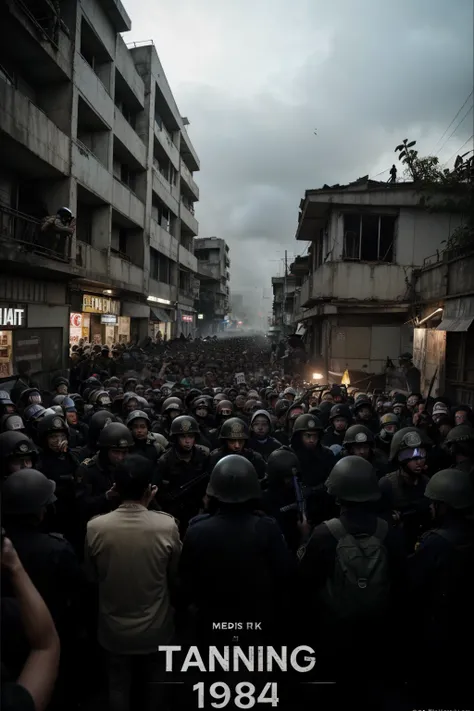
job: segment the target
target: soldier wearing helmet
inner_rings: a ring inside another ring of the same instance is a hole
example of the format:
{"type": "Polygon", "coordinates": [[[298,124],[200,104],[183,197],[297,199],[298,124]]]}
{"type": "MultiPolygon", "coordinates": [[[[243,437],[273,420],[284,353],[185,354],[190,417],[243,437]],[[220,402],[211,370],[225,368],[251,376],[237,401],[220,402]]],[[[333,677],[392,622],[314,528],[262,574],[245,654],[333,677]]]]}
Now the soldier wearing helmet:
{"type": "Polygon", "coordinates": [[[159,432],[169,440],[172,421],[184,413],[183,401],[178,397],[172,396],[165,399],[161,407],[161,419],[158,425],[154,426],[153,431],[159,432]]]}
{"type": "Polygon", "coordinates": [[[470,472],[474,479],[474,430],[469,424],[464,424],[453,427],[448,433],[444,441],[443,449],[447,452],[451,459],[451,465],[463,471],[470,472]]]}
{"type": "MultiPolygon", "coordinates": [[[[256,510],[260,508],[261,490],[257,473],[251,463],[244,456],[230,455],[220,459],[212,471],[207,489],[208,513],[197,517],[191,521],[184,540],[181,561],[182,589],[188,604],[192,604],[196,611],[197,642],[204,644],[212,643],[212,625],[217,609],[224,620],[240,620],[257,619],[262,622],[263,632],[270,631],[278,619],[279,631],[286,612],[284,601],[289,599],[288,584],[294,569],[292,559],[276,522],[256,510]]],[[[230,643],[234,632],[230,632],[225,644],[230,643]]],[[[253,640],[256,633],[251,632],[253,640]]],[[[223,633],[219,631],[219,640],[223,633]]]]}
{"type": "Polygon", "coordinates": [[[390,469],[387,457],[384,453],[376,448],[376,441],[373,432],[367,427],[360,424],[350,426],[345,434],[343,445],[343,455],[359,456],[370,462],[374,468],[379,478],[385,475],[390,469]]]}
{"type": "Polygon", "coordinates": [[[141,410],[137,410],[130,413],[127,418],[125,424],[131,431],[135,444],[131,451],[132,454],[139,454],[147,458],[155,465],[165,450],[165,446],[159,440],[161,436],[150,431],[151,424],[150,419],[146,412],[141,410]]]}
{"type": "Polygon", "coordinates": [[[393,436],[400,428],[400,421],[397,415],[393,413],[386,413],[380,417],[380,430],[375,439],[377,448],[383,452],[388,459],[390,452],[390,447],[393,436]]]}
{"type": "Polygon", "coordinates": [[[333,452],[322,445],[323,426],[319,418],[310,414],[302,414],[297,417],[292,430],[291,441],[291,447],[298,457],[301,470],[301,477],[303,484],[309,487],[316,487],[322,485],[327,478],[336,461],[333,452]]]}
{"type": "Polygon", "coordinates": [[[194,418],[183,414],[172,421],[170,431],[170,439],[171,445],[158,462],[154,483],[159,487],[158,500],[167,512],[179,519],[181,532],[185,531],[189,519],[196,515],[200,509],[207,479],[209,456],[209,450],[196,442],[200,434],[199,425],[194,418]]]}
{"type": "Polygon", "coordinates": [[[415,615],[421,643],[425,649],[430,649],[430,676],[438,698],[443,691],[452,694],[452,680],[455,674],[460,681],[455,691],[462,693],[455,697],[469,699],[472,694],[470,657],[466,654],[465,643],[474,628],[472,597],[474,590],[473,562],[474,558],[474,483],[468,472],[455,469],[440,470],[432,476],[425,489],[425,496],[430,504],[432,519],[431,529],[422,536],[414,553],[407,559],[408,593],[411,599],[423,600],[423,604],[415,615]]]}
{"type": "Polygon", "coordinates": [[[215,427],[209,430],[208,439],[211,445],[211,452],[219,446],[219,434],[222,424],[233,416],[233,404],[230,400],[222,399],[216,404],[215,427]]]}
{"type": "Polygon", "coordinates": [[[190,405],[190,410],[191,414],[198,423],[201,433],[209,445],[210,447],[209,432],[214,424],[214,419],[211,413],[212,401],[212,397],[205,395],[199,395],[193,399],[190,405]]]}
{"type": "Polygon", "coordinates": [[[81,463],[86,459],[91,459],[98,452],[98,440],[101,430],[107,425],[113,422],[119,422],[118,418],[110,412],[102,410],[93,414],[89,422],[87,438],[87,443],[76,453],[80,463],[81,463]]]}
{"type": "Polygon", "coordinates": [[[354,420],[355,424],[363,425],[367,427],[372,431],[374,435],[378,433],[379,429],[379,422],[370,399],[366,394],[361,394],[357,398],[353,408],[354,414],[354,420]]]}
{"type": "Polygon", "coordinates": [[[340,445],[342,448],[345,433],[351,423],[352,419],[351,413],[349,407],[343,404],[336,404],[331,407],[329,415],[329,425],[324,432],[323,443],[324,446],[329,447],[332,445],[340,445]]]}
{"type": "MultiPolygon", "coordinates": [[[[305,589],[309,591],[314,604],[305,608],[310,614],[304,619],[309,629],[314,633],[317,628],[328,669],[341,664],[341,649],[353,668],[362,653],[363,660],[377,642],[380,634],[380,627],[389,623],[391,597],[393,582],[401,577],[404,553],[399,536],[386,521],[376,515],[376,509],[381,497],[376,473],[370,462],[357,456],[349,456],[338,460],[324,485],[329,496],[339,504],[339,513],[316,526],[307,541],[298,551],[299,571],[305,589]],[[354,565],[347,563],[346,581],[341,584],[341,562],[344,548],[352,545],[358,550],[363,561],[354,560],[354,565]],[[364,545],[370,542],[371,577],[365,576],[352,584],[348,581],[361,574],[357,562],[363,563],[365,554],[361,554],[364,545]],[[376,603],[359,610],[357,604],[364,605],[364,589],[371,596],[371,586],[376,586],[376,603]],[[373,551],[378,546],[380,551],[379,566],[375,562],[377,558],[373,551]],[[375,569],[380,570],[381,579],[377,585],[374,573],[375,569]]],[[[386,659],[378,659],[373,662],[378,674],[382,675],[386,659]]]]}
{"type": "MultiPolygon", "coordinates": [[[[14,546],[31,581],[43,598],[53,618],[63,642],[70,623],[77,614],[77,607],[81,600],[81,593],[85,587],[85,579],[79,562],[70,543],[59,533],[49,533],[44,531],[44,524],[49,512],[49,507],[56,502],[56,483],[37,470],[29,468],[20,470],[10,476],[2,488],[2,524],[14,546]]],[[[6,588],[2,591],[6,596],[6,588]]]]}
{"type": "MultiPolygon", "coordinates": [[[[300,536],[297,525],[300,518],[300,513],[296,496],[295,479],[298,487],[300,481],[301,469],[299,460],[295,453],[288,447],[281,447],[270,454],[267,461],[267,472],[266,487],[262,497],[262,508],[266,513],[277,521],[291,551],[296,552],[300,542],[300,536]]],[[[303,497],[305,491],[301,490],[303,497]]]]}
{"type": "Polygon", "coordinates": [[[16,407],[12,400],[8,392],[0,390],[0,415],[8,414],[12,414],[16,412],[16,407]]]}
{"type": "Polygon", "coordinates": [[[265,478],[266,469],[265,462],[262,456],[248,447],[249,431],[247,424],[242,420],[236,417],[232,417],[222,424],[219,435],[220,447],[211,453],[209,465],[210,470],[224,457],[230,454],[237,454],[242,456],[249,460],[255,468],[260,479],[265,478]]]}
{"type": "Polygon", "coordinates": [[[63,399],[61,404],[65,419],[69,427],[70,439],[70,445],[71,449],[79,449],[87,445],[86,444],[88,439],[88,425],[79,420],[76,403],[70,396],[65,396],[63,399]]]}
{"type": "MultiPolygon", "coordinates": [[[[118,497],[114,484],[114,470],[130,452],[135,444],[132,434],[126,425],[115,422],[105,423],[100,431],[97,442],[98,452],[92,458],[84,460],[77,470],[79,507],[83,521],[87,521],[94,516],[105,513],[113,509],[118,503],[118,497]]],[[[96,413],[97,417],[103,413],[96,413]]]]}
{"type": "Polygon", "coordinates": [[[396,521],[403,521],[403,526],[408,548],[412,550],[421,525],[426,528],[429,522],[429,512],[428,501],[424,495],[428,479],[426,475],[426,467],[427,449],[431,444],[426,438],[424,433],[414,427],[407,427],[401,429],[394,434],[391,444],[390,457],[391,466],[395,470],[380,479],[380,485],[383,496],[383,504],[389,510],[395,512],[394,517],[396,521]]]}
{"type": "Polygon", "coordinates": [[[26,434],[16,431],[6,431],[0,435],[0,470],[2,479],[21,469],[33,468],[36,463],[38,455],[37,449],[32,441],[26,434]]]}
{"type": "Polygon", "coordinates": [[[272,436],[272,428],[273,430],[271,415],[265,409],[261,409],[255,411],[251,418],[250,427],[250,438],[248,446],[263,457],[266,462],[270,454],[281,447],[281,443],[272,436]]]}
{"type": "Polygon", "coordinates": [[[0,417],[0,433],[9,431],[26,432],[26,427],[22,417],[14,413],[12,414],[6,414],[0,417]]]}
{"type": "Polygon", "coordinates": [[[284,446],[289,446],[294,423],[298,417],[306,412],[306,406],[303,402],[291,404],[288,400],[285,399],[278,401],[276,409],[278,419],[274,434],[275,438],[284,446]],[[283,420],[283,428],[279,423],[283,420]],[[283,405],[279,404],[281,403],[286,403],[283,405]]]}
{"type": "Polygon", "coordinates": [[[64,396],[68,395],[69,386],[69,382],[67,378],[61,376],[54,379],[53,384],[54,391],[55,395],[64,395],[64,396]]]}

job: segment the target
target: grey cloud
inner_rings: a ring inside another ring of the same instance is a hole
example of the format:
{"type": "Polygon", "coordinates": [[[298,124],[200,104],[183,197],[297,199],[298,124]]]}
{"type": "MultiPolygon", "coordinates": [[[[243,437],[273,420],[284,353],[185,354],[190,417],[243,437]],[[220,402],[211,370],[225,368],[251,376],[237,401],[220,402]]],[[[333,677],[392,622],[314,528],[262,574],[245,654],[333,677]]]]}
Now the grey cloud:
{"type": "MultiPolygon", "coordinates": [[[[294,243],[299,201],[305,189],[328,183],[349,181],[369,172],[383,155],[394,156],[393,149],[403,137],[416,138],[423,150],[431,150],[473,86],[473,8],[471,0],[400,0],[396,3],[368,0],[358,4],[348,0],[334,4],[313,2],[308,20],[319,33],[328,32],[331,49],[325,58],[308,46],[308,60],[286,77],[283,59],[275,46],[275,70],[266,92],[255,96],[238,96],[195,82],[180,87],[179,98],[191,120],[190,134],[201,157],[199,216],[202,235],[214,234],[227,239],[232,250],[232,289],[259,284],[267,286],[278,265],[273,262],[275,249],[288,248],[291,253],[304,246],[294,243]],[[289,101],[283,101],[284,87],[288,87],[289,101]]],[[[472,114],[453,138],[453,151],[472,134],[472,114]]]]}

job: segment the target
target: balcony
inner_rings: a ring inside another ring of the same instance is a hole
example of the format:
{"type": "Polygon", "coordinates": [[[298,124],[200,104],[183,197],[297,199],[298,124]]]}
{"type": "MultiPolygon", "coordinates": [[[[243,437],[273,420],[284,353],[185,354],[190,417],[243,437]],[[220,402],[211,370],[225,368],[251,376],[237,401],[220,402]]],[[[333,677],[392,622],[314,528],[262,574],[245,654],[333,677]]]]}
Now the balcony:
{"type": "Polygon", "coordinates": [[[193,272],[197,272],[197,260],[195,256],[188,250],[181,245],[180,244],[179,251],[179,263],[188,269],[193,272]]]}
{"type": "MultiPolygon", "coordinates": [[[[177,290],[175,286],[149,278],[149,285],[148,294],[152,296],[170,301],[173,306],[177,300],[177,290]]],[[[155,302],[149,302],[152,309],[155,302]]],[[[162,308],[161,304],[155,304],[155,306],[162,308]]]]}
{"type": "Polygon", "coordinates": [[[109,281],[108,270],[108,259],[106,250],[100,250],[77,239],[76,246],[76,265],[90,278],[100,281],[104,280],[109,281]]]}
{"type": "Polygon", "coordinates": [[[181,178],[193,196],[195,200],[199,200],[199,189],[190,171],[187,167],[184,162],[181,162],[181,178]]]}
{"type": "MultiPolygon", "coordinates": [[[[16,247],[21,251],[31,253],[52,260],[68,264],[70,260],[71,237],[65,235],[58,235],[57,239],[48,235],[43,234],[40,229],[41,222],[35,218],[8,207],[0,203],[0,243],[16,247]]],[[[33,261],[38,266],[38,259],[33,261]]],[[[4,257],[2,252],[2,262],[4,257]]]]}
{"type": "Polygon", "coordinates": [[[24,157],[16,152],[16,160],[22,162],[22,169],[28,173],[32,170],[31,163],[37,158],[61,174],[65,175],[69,174],[69,138],[33,103],[23,94],[13,86],[0,78],[0,133],[6,134],[2,139],[2,154],[13,152],[13,160],[15,160],[15,153],[18,149],[26,153],[24,157]],[[8,147],[4,147],[4,143],[11,143],[8,147]]]}
{"type": "Polygon", "coordinates": [[[155,193],[160,199],[175,215],[179,215],[179,204],[177,199],[171,194],[172,186],[154,165],[152,172],[152,188],[155,193]]]}
{"type": "Polygon", "coordinates": [[[117,70],[123,78],[129,89],[143,109],[145,101],[144,95],[145,95],[144,83],[135,66],[132,56],[121,35],[117,35],[117,41],[115,61],[117,70]]]}
{"type": "Polygon", "coordinates": [[[145,293],[144,274],[142,269],[119,256],[116,256],[112,254],[110,258],[110,275],[112,280],[123,288],[132,291],[139,293],[145,293]]]}
{"type": "Polygon", "coordinates": [[[113,190],[112,201],[113,207],[137,225],[143,228],[145,219],[145,206],[133,193],[127,186],[115,178],[114,177],[113,186],[113,190]]]}
{"type": "Polygon", "coordinates": [[[125,118],[119,109],[115,108],[114,133],[117,138],[141,166],[144,170],[146,167],[146,157],[147,152],[144,144],[135,131],[125,118]]]}
{"type": "Polygon", "coordinates": [[[171,162],[176,170],[179,171],[180,161],[178,149],[173,142],[171,137],[164,127],[159,125],[155,120],[154,125],[154,134],[160,144],[164,149],[171,162]]]}
{"type": "Polygon", "coordinates": [[[78,89],[89,104],[105,123],[108,127],[112,128],[114,120],[114,104],[110,95],[107,91],[104,85],[88,63],[78,52],[76,55],[76,64],[75,79],[78,89]]]}
{"type": "Polygon", "coordinates": [[[303,283],[300,294],[300,302],[303,307],[311,306],[322,300],[329,300],[353,302],[397,302],[401,303],[408,300],[406,276],[404,269],[400,265],[359,262],[329,262],[319,267],[308,280],[303,283]]]}
{"type": "Polygon", "coordinates": [[[150,222],[150,246],[166,256],[173,261],[176,262],[178,258],[178,241],[168,232],[163,228],[152,218],[150,222]]]}
{"type": "Polygon", "coordinates": [[[198,235],[198,222],[194,216],[194,208],[190,208],[181,200],[181,207],[180,216],[182,220],[195,237],[198,235]]]}
{"type": "Polygon", "coordinates": [[[180,305],[186,307],[186,306],[193,307],[194,305],[194,297],[192,291],[185,290],[179,289],[179,293],[178,300],[180,305]]]}
{"type": "Polygon", "coordinates": [[[110,204],[112,201],[112,185],[111,174],[83,144],[79,141],[73,141],[72,148],[72,173],[74,177],[86,187],[100,197],[105,202],[110,204]]]}

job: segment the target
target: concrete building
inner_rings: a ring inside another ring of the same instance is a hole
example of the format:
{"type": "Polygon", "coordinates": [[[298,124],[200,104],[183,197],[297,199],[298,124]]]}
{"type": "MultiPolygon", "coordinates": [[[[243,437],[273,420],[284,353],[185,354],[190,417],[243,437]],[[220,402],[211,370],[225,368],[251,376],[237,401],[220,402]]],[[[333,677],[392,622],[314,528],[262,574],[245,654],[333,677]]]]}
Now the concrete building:
{"type": "Polygon", "coordinates": [[[309,257],[296,257],[294,262],[289,265],[287,276],[280,276],[272,277],[273,301],[272,333],[277,334],[282,337],[294,331],[295,327],[294,312],[295,314],[295,301],[300,290],[303,278],[308,272],[309,257]]]}
{"type": "Polygon", "coordinates": [[[203,317],[199,325],[199,331],[202,336],[212,335],[224,330],[224,320],[229,310],[230,278],[229,270],[230,266],[229,248],[225,240],[215,237],[194,239],[194,249],[198,264],[198,275],[200,286],[198,305],[198,311],[203,317]]]}
{"type": "Polygon", "coordinates": [[[307,191],[301,203],[296,240],[311,241],[308,274],[295,301],[295,320],[308,328],[307,340],[312,357],[321,360],[330,376],[335,380],[347,368],[362,373],[381,373],[384,369],[387,357],[395,361],[401,352],[413,350],[413,329],[409,324],[413,288],[412,273],[448,239],[462,219],[457,215],[442,212],[430,213],[420,203],[420,197],[409,183],[392,184],[380,183],[364,178],[346,186],[337,186],[307,191]]]}
{"type": "MultiPolygon", "coordinates": [[[[158,327],[170,336],[195,328],[191,277],[198,267],[193,252],[193,238],[199,233],[193,207],[200,194],[192,174],[199,169],[199,160],[186,132],[187,119],[181,117],[152,43],[128,49],[121,35],[132,27],[120,0],[66,0],[56,5],[47,0],[7,0],[1,4],[2,47],[0,51],[0,259],[2,307],[21,305],[27,315],[28,329],[37,328],[37,371],[52,370],[45,347],[53,338],[60,355],[55,363],[64,365],[70,337],[77,340],[80,335],[98,343],[153,335],[158,327]],[[78,217],[73,238],[62,238],[58,244],[46,242],[40,231],[41,219],[65,205],[78,217]]],[[[2,374],[11,375],[15,370],[20,342],[26,339],[22,329],[0,337],[11,344],[2,374]]]]}
{"type": "Polygon", "coordinates": [[[474,330],[471,326],[474,322],[474,254],[472,248],[449,251],[441,255],[436,254],[426,261],[425,266],[416,273],[413,306],[414,340],[413,349],[414,361],[421,373],[422,392],[426,395],[430,389],[433,396],[444,394],[455,402],[474,406],[474,330]]]}

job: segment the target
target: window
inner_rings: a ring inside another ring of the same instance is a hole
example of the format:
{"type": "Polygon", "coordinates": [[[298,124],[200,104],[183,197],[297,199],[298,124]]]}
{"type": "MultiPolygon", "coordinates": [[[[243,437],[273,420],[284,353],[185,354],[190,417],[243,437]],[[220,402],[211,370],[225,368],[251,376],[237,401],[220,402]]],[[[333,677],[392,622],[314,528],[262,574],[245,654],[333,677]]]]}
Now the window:
{"type": "Polygon", "coordinates": [[[357,214],[347,212],[344,216],[343,260],[374,261],[393,263],[396,215],[379,215],[371,213],[357,214]]]}
{"type": "Polygon", "coordinates": [[[150,278],[167,284],[171,283],[171,260],[156,250],[150,247],[150,278]]]}

